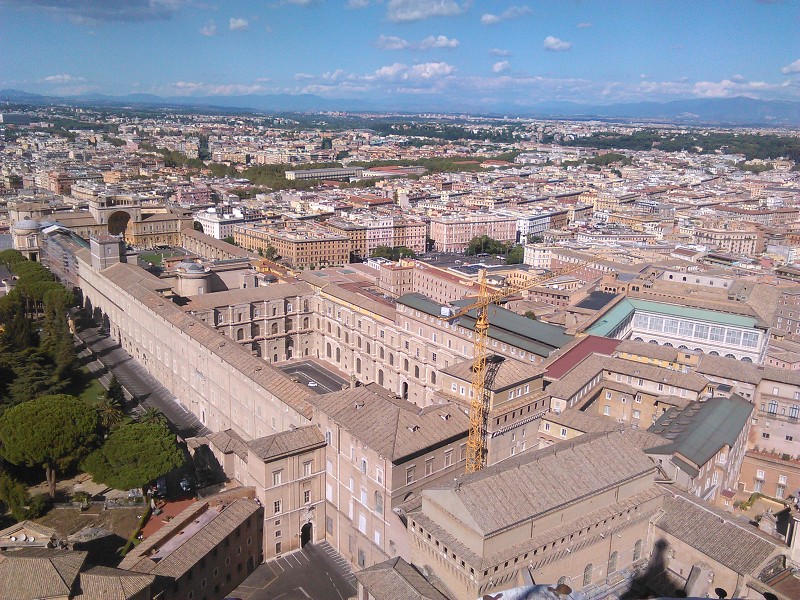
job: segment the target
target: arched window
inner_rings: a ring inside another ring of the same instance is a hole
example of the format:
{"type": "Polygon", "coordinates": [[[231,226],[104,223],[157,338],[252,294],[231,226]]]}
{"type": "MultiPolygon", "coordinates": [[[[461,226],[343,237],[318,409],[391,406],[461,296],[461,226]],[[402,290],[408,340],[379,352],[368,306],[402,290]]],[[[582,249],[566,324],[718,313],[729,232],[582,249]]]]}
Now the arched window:
{"type": "Polygon", "coordinates": [[[609,559],[608,566],[608,573],[609,575],[617,571],[618,552],[614,551],[611,555],[609,559]]]}
{"type": "Polygon", "coordinates": [[[390,353],[389,356],[389,362],[390,366],[393,366],[394,364],[394,357],[393,353],[390,353]]]}
{"type": "Polygon", "coordinates": [[[259,324],[255,323],[257,324],[253,324],[252,330],[253,332],[253,336],[255,337],[260,335],[260,328],[259,324]]]}
{"type": "Polygon", "coordinates": [[[273,335],[278,333],[278,325],[277,323],[273,323],[271,326],[271,332],[273,335]]]}
{"type": "Polygon", "coordinates": [[[308,317],[304,317],[303,320],[303,329],[308,329],[309,327],[309,319],[308,317]]]}
{"type": "Polygon", "coordinates": [[[241,328],[237,330],[237,338],[236,336],[237,341],[240,341],[244,339],[244,332],[241,328]]]}
{"type": "Polygon", "coordinates": [[[642,540],[640,538],[635,544],[633,554],[633,562],[634,562],[638,561],[641,557],[642,544],[642,540]]]}
{"type": "Polygon", "coordinates": [[[406,359],[404,359],[403,364],[403,368],[406,373],[409,369],[409,361],[406,359]]]}
{"type": "Polygon", "coordinates": [[[371,355],[371,346],[369,342],[367,342],[366,345],[366,353],[370,355],[371,355]]]}
{"type": "Polygon", "coordinates": [[[431,372],[430,377],[430,383],[435,385],[436,383],[436,374],[435,372],[431,372]]]}
{"type": "Polygon", "coordinates": [[[341,360],[341,353],[340,348],[337,347],[336,350],[336,361],[338,364],[341,360]]]}
{"type": "Polygon", "coordinates": [[[592,579],[593,567],[592,563],[590,563],[584,568],[583,579],[583,586],[585,587],[591,584],[592,579]]]}
{"type": "Polygon", "coordinates": [[[381,360],[383,360],[385,356],[384,348],[382,347],[380,347],[379,352],[379,356],[381,360]]]}
{"type": "Polygon", "coordinates": [[[360,358],[356,358],[356,372],[360,374],[361,372],[361,360],[360,358]]]}
{"type": "Polygon", "coordinates": [[[384,374],[382,370],[379,370],[378,373],[378,385],[383,386],[384,384],[384,374]]]}
{"type": "Polygon", "coordinates": [[[326,354],[327,358],[331,358],[332,356],[332,350],[331,345],[329,342],[326,347],[326,354]]]}
{"type": "Polygon", "coordinates": [[[327,332],[330,334],[332,331],[331,324],[332,323],[328,322],[327,327],[327,332]]]}
{"type": "Polygon", "coordinates": [[[303,303],[303,311],[306,312],[309,310],[309,305],[308,300],[304,300],[303,303]]]}
{"type": "Polygon", "coordinates": [[[357,347],[360,349],[362,346],[362,339],[359,335],[359,337],[357,337],[357,347]]]}
{"type": "Polygon", "coordinates": [[[420,371],[419,366],[415,366],[414,369],[414,377],[418,379],[419,379],[420,375],[420,371]]]}

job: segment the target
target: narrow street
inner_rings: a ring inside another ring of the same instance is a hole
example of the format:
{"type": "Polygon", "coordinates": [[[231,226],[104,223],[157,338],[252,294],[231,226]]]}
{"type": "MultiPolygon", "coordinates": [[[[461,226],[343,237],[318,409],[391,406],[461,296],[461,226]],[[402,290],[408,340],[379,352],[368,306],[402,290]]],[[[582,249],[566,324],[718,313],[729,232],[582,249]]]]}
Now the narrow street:
{"type": "Polygon", "coordinates": [[[82,343],[79,347],[79,356],[87,360],[86,366],[94,374],[99,374],[101,382],[107,386],[112,373],[116,377],[126,392],[126,396],[129,400],[127,411],[137,415],[149,407],[157,407],[173,425],[179,434],[184,438],[211,433],[195,416],[176,402],[173,395],[118,345],[112,338],[100,334],[98,328],[87,328],[75,334],[82,343]]]}

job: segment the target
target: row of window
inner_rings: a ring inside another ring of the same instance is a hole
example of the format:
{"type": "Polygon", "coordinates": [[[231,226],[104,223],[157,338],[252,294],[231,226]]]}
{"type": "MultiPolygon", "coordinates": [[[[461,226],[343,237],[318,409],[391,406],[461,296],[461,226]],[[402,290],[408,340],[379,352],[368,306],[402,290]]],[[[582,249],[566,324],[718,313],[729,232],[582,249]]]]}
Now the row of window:
{"type": "Polygon", "coordinates": [[[690,338],[753,348],[758,346],[759,333],[755,332],[697,323],[680,319],[668,318],[638,313],[633,318],[633,327],[653,332],[661,332],[672,335],[677,335],[683,338],[690,338]]]}

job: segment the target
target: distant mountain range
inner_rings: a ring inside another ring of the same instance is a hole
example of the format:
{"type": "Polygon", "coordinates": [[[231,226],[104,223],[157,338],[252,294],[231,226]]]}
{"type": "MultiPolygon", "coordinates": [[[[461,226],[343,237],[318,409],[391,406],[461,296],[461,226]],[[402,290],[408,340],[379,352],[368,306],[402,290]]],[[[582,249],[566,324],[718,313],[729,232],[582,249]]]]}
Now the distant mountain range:
{"type": "Polygon", "coordinates": [[[457,99],[434,96],[419,98],[397,97],[389,100],[331,99],[309,94],[287,94],[189,97],[185,96],[163,97],[150,94],[133,94],[118,96],[96,94],[62,97],[40,95],[12,89],[0,90],[0,102],[107,106],[180,107],[246,110],[281,112],[343,111],[352,112],[411,112],[463,113],[481,115],[584,119],[610,119],[665,121],[688,124],[757,125],[800,127],[800,102],[756,99],[743,97],[680,100],[663,103],[653,102],[623,103],[606,105],[590,105],[564,101],[544,102],[525,104],[523,99],[491,103],[476,103],[464,98],[457,99]]]}

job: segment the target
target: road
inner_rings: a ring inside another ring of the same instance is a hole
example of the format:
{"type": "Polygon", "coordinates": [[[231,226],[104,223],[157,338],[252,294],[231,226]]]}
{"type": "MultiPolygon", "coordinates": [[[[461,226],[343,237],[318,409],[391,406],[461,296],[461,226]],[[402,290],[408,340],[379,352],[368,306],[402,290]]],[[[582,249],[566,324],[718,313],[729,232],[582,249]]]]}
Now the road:
{"type": "Polygon", "coordinates": [[[335,391],[341,391],[343,387],[349,385],[347,381],[324,368],[312,361],[302,361],[285,365],[280,367],[283,372],[289,375],[297,375],[300,383],[307,386],[312,390],[319,394],[329,393],[335,391]],[[311,382],[318,384],[310,387],[311,382]]]}
{"type": "Polygon", "coordinates": [[[336,553],[328,543],[323,542],[316,544],[307,544],[305,548],[284,555],[259,566],[237,589],[228,594],[227,598],[240,598],[244,600],[345,600],[356,595],[356,582],[347,562],[336,553]]]}
{"type": "Polygon", "coordinates": [[[128,411],[138,415],[147,407],[157,407],[174,426],[178,434],[185,438],[210,433],[208,429],[192,414],[175,401],[173,394],[154,378],[110,337],[102,335],[94,328],[88,328],[76,333],[86,349],[80,349],[81,355],[86,356],[87,366],[94,374],[101,375],[101,380],[106,386],[110,378],[109,372],[116,376],[133,405],[128,411]]]}

